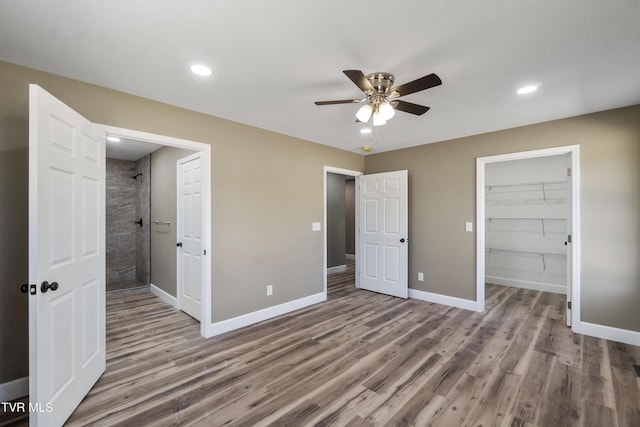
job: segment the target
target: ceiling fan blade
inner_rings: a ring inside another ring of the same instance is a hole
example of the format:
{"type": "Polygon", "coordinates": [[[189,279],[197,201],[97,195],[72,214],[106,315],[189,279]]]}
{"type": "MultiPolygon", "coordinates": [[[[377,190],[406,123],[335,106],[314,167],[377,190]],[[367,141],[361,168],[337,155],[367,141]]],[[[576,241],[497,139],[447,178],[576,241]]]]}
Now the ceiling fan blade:
{"type": "Polygon", "coordinates": [[[392,101],[392,105],[393,105],[395,109],[401,111],[416,115],[421,115],[427,112],[431,108],[429,107],[416,104],[408,102],[401,100],[392,101]]]}
{"type": "Polygon", "coordinates": [[[360,70],[343,70],[343,73],[357,86],[364,92],[370,91],[371,92],[375,92],[375,88],[373,86],[366,77],[360,70]]]}
{"type": "Polygon", "coordinates": [[[347,100],[343,100],[323,101],[317,101],[316,100],[315,105],[326,105],[343,104],[354,103],[358,103],[362,102],[362,99],[349,99],[347,100]]]}
{"type": "Polygon", "coordinates": [[[436,86],[441,85],[442,81],[436,74],[432,73],[410,82],[396,87],[392,88],[390,93],[397,92],[399,96],[403,96],[423,90],[436,86]]]}

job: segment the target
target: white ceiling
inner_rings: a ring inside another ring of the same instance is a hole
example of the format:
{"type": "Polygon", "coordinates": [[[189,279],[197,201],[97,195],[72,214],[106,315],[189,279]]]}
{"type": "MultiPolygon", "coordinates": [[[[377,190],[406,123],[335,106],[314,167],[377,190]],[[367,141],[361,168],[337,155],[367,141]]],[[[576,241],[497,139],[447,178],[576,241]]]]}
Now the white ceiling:
{"type": "Polygon", "coordinates": [[[268,0],[134,0],[87,1],[83,0],[0,0],[0,59],[331,146],[352,150],[367,143],[380,152],[640,103],[640,0],[477,0],[473,1],[409,0],[392,2],[377,0],[268,0]],[[358,105],[314,106],[313,101],[360,97],[361,92],[341,72],[345,69],[391,72],[399,85],[432,72],[440,76],[444,85],[404,97],[407,101],[432,106],[421,118],[401,112],[370,136],[362,136],[354,120],[358,105]],[[195,62],[208,64],[215,73],[206,79],[191,74],[188,67],[195,62]],[[537,94],[517,97],[514,90],[531,81],[543,84],[537,94]]]}

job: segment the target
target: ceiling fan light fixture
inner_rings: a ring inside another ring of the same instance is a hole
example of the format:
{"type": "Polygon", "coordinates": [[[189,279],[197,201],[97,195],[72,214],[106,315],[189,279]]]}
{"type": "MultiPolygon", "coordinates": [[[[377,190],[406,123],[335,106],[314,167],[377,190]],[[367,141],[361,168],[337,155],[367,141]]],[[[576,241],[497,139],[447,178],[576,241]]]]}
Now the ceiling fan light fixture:
{"type": "Polygon", "coordinates": [[[378,110],[378,114],[382,117],[385,122],[391,119],[395,114],[395,110],[391,104],[388,101],[384,101],[380,103],[378,110]]]}
{"type": "Polygon", "coordinates": [[[360,121],[365,123],[368,122],[372,114],[373,110],[371,104],[365,104],[360,108],[356,114],[356,118],[360,121]]]}
{"type": "Polygon", "coordinates": [[[373,118],[372,122],[373,126],[378,126],[385,125],[386,123],[386,119],[378,112],[377,112],[373,114],[373,118]]]}

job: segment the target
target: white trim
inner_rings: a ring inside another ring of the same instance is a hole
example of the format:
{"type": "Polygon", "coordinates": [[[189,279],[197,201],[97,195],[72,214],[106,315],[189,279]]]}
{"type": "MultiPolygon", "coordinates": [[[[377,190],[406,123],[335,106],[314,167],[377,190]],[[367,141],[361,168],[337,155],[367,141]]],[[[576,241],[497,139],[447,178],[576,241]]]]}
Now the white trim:
{"type": "Polygon", "coordinates": [[[242,315],[229,319],[217,322],[209,323],[206,332],[205,338],[211,337],[247,326],[301,309],[311,305],[326,301],[326,293],[319,293],[260,310],[242,315]]]}
{"type": "MultiPolygon", "coordinates": [[[[358,185],[358,177],[362,175],[362,172],[334,167],[325,165],[323,171],[323,219],[324,223],[323,242],[323,293],[326,300],[327,294],[327,276],[328,272],[327,263],[327,225],[327,174],[332,173],[356,177],[356,190],[358,185]]],[[[356,253],[359,243],[359,234],[357,230],[359,230],[359,204],[356,199],[355,208],[355,235],[356,243],[355,241],[356,253]]],[[[359,287],[359,263],[356,261],[355,270],[355,288],[359,287]]]]}
{"type": "Polygon", "coordinates": [[[0,402],[6,402],[30,395],[29,394],[29,376],[21,378],[0,384],[0,402]]]}
{"type": "Polygon", "coordinates": [[[482,311],[477,309],[477,305],[476,301],[429,292],[409,288],[409,298],[440,304],[463,309],[475,311],[482,311]]]}
{"type": "MultiPolygon", "coordinates": [[[[512,153],[476,158],[476,294],[478,311],[484,311],[485,299],[485,164],[490,163],[567,154],[571,155],[571,217],[572,252],[571,265],[571,288],[572,304],[571,317],[572,325],[577,325],[580,320],[580,176],[579,145],[566,146],[512,153]]],[[[571,327],[574,332],[578,332],[575,327],[571,327]]]]}
{"type": "Polygon", "coordinates": [[[341,273],[347,271],[347,267],[346,264],[342,264],[344,265],[340,265],[332,267],[328,267],[327,270],[327,274],[341,273]]]}
{"type": "Polygon", "coordinates": [[[636,346],[640,346],[640,332],[634,331],[602,325],[584,322],[573,323],[573,329],[576,333],[609,340],[628,344],[636,346]]]}
{"type": "Polygon", "coordinates": [[[345,254],[345,259],[350,260],[355,260],[356,258],[355,254],[345,254]]]}
{"type": "Polygon", "coordinates": [[[566,295],[566,286],[539,282],[535,282],[491,276],[486,276],[486,283],[490,283],[502,286],[506,286],[532,290],[566,295]]]}
{"type": "Polygon", "coordinates": [[[174,308],[179,309],[178,304],[178,299],[155,285],[151,283],[150,286],[150,291],[155,295],[165,302],[169,304],[174,308]]]}
{"type": "Polygon", "coordinates": [[[99,125],[103,127],[105,133],[115,136],[174,147],[203,152],[203,194],[204,214],[203,247],[207,252],[208,255],[204,257],[204,280],[203,285],[202,306],[203,308],[200,332],[204,338],[206,335],[207,325],[212,317],[211,297],[212,287],[211,280],[212,262],[210,242],[211,242],[212,221],[211,216],[211,164],[212,148],[210,144],[144,132],[107,125],[99,125]]]}

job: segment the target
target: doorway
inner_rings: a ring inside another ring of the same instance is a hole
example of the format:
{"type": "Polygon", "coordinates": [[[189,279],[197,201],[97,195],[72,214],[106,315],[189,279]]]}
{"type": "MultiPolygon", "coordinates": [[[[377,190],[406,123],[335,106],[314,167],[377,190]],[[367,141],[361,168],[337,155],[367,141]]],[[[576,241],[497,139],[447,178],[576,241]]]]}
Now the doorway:
{"type": "Polygon", "coordinates": [[[478,311],[484,311],[485,297],[485,285],[488,275],[499,284],[567,294],[566,322],[570,326],[579,320],[579,274],[575,274],[579,269],[579,145],[485,157],[477,159],[476,219],[477,225],[477,253],[476,302],[478,311]]]}
{"type": "MultiPolygon", "coordinates": [[[[175,188],[177,193],[177,160],[198,152],[201,159],[202,205],[202,246],[209,254],[209,238],[211,227],[210,201],[211,161],[210,145],[192,141],[109,126],[104,126],[104,130],[107,135],[116,136],[125,141],[134,141],[143,145],[156,147],[149,150],[155,158],[151,163],[149,175],[154,177],[150,185],[158,190],[151,192],[152,207],[149,220],[150,234],[150,246],[158,246],[151,258],[151,266],[150,288],[153,293],[176,308],[181,310],[179,298],[179,282],[177,269],[180,247],[176,246],[178,241],[176,231],[177,221],[176,217],[178,198],[169,196],[160,199],[157,192],[167,193],[166,188],[175,188]],[[177,260],[175,268],[168,269],[169,263],[158,262],[158,256],[163,259],[177,260]],[[164,278],[172,282],[168,287],[156,282],[164,278]],[[171,288],[175,285],[175,294],[165,291],[171,288]]],[[[199,316],[191,315],[199,320],[201,335],[206,336],[208,319],[211,319],[211,263],[210,256],[202,256],[202,265],[200,297],[201,304],[199,316]]]]}
{"type": "Polygon", "coordinates": [[[358,205],[356,201],[357,196],[355,182],[355,177],[362,175],[361,172],[327,166],[325,166],[324,171],[324,259],[324,293],[327,294],[327,274],[344,272],[350,269],[355,269],[356,287],[358,287],[358,268],[356,252],[358,246],[356,229],[358,205]]]}

